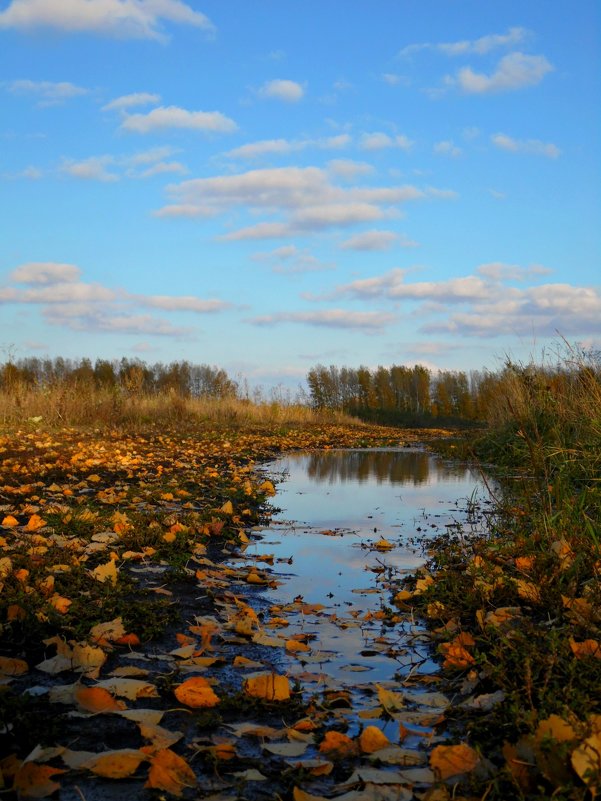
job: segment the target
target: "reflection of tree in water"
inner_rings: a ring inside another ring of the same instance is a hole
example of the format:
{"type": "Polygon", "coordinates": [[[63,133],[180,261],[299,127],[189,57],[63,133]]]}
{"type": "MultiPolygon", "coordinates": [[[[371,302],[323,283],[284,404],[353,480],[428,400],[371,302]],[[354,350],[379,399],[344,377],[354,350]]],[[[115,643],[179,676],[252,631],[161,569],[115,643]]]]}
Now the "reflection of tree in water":
{"type": "Polygon", "coordinates": [[[366,482],[375,479],[379,483],[406,484],[420,485],[428,482],[434,475],[448,477],[452,476],[463,477],[466,472],[465,468],[458,466],[449,466],[435,460],[426,452],[384,451],[332,451],[328,453],[311,454],[308,458],[307,467],[307,475],[315,481],[332,483],[350,481],[366,482]]]}

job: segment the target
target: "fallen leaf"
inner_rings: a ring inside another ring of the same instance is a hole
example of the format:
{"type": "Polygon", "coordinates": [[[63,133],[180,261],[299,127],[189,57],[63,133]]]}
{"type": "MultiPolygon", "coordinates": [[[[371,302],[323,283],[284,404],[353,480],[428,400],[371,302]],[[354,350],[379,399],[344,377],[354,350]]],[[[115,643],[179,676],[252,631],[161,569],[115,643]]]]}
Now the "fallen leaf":
{"type": "Polygon", "coordinates": [[[22,796],[28,798],[43,798],[51,794],[60,789],[60,784],[52,780],[52,777],[66,772],[64,770],[51,767],[44,765],[39,765],[33,762],[24,762],[16,773],[13,784],[13,789],[22,796]]]}
{"type": "Polygon", "coordinates": [[[73,692],[75,699],[81,708],[89,712],[96,713],[102,713],[126,709],[125,703],[117,700],[105,689],[101,687],[91,687],[81,686],[73,692]]]}
{"type": "Polygon", "coordinates": [[[377,683],[376,686],[379,702],[384,709],[388,712],[404,709],[405,704],[404,696],[400,693],[398,693],[388,690],[377,683]]]}
{"type": "Polygon", "coordinates": [[[362,752],[366,754],[370,754],[375,752],[390,745],[390,742],[381,730],[376,726],[367,726],[362,732],[359,738],[359,745],[362,752]]]}
{"type": "Polygon", "coordinates": [[[430,755],[430,765],[439,779],[444,780],[452,776],[471,772],[476,766],[481,759],[475,750],[465,744],[460,744],[453,746],[447,746],[441,745],[434,748],[430,755]]]}
{"type": "Polygon", "coordinates": [[[117,576],[118,572],[115,561],[111,559],[106,563],[99,565],[91,571],[91,575],[98,581],[102,583],[109,581],[108,582],[115,585],[117,581],[117,576]]]}
{"type": "Polygon", "coordinates": [[[601,642],[591,639],[580,642],[575,641],[572,637],[569,641],[570,647],[575,657],[579,659],[590,657],[601,659],[601,642]]]}
{"type": "Polygon", "coordinates": [[[151,758],[151,765],[147,781],[143,787],[164,790],[180,798],[185,788],[197,786],[196,776],[186,761],[170,749],[164,749],[153,754],[151,758]]]}
{"type": "Polygon", "coordinates": [[[133,700],[144,698],[159,697],[157,688],[151,683],[132,678],[116,678],[109,678],[97,683],[97,687],[103,688],[117,696],[133,700]]]}
{"type": "Polygon", "coordinates": [[[141,762],[146,760],[147,756],[143,752],[132,749],[122,749],[99,753],[95,757],[80,765],[81,768],[88,769],[93,773],[105,778],[118,779],[129,777],[136,771],[141,762]]]}
{"type": "Polygon", "coordinates": [[[245,679],[243,687],[246,694],[258,698],[270,701],[288,700],[290,697],[290,688],[288,678],[273,672],[271,673],[258,673],[250,675],[245,679]]]}
{"type": "Polygon", "coordinates": [[[219,697],[215,694],[207,679],[200,677],[192,677],[176,687],[174,693],[177,699],[188,706],[195,708],[208,708],[216,706],[220,701],[219,697]]]}
{"type": "Polygon", "coordinates": [[[581,743],[572,754],[571,759],[572,765],[577,774],[587,786],[594,799],[601,786],[601,737],[599,733],[595,733],[581,743]]]}
{"type": "Polygon", "coordinates": [[[0,674],[7,676],[17,676],[28,672],[29,668],[27,662],[21,659],[0,656],[0,674]]]}
{"type": "Polygon", "coordinates": [[[335,758],[343,758],[357,752],[357,744],[345,734],[332,730],[326,732],[325,736],[319,746],[319,752],[327,754],[335,758]]]}

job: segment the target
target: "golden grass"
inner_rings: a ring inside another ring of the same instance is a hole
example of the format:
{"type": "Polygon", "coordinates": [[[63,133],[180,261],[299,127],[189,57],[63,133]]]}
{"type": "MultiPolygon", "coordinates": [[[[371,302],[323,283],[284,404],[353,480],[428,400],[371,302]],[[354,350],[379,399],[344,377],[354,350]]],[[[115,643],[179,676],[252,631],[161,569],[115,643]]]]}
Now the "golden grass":
{"type": "Polygon", "coordinates": [[[158,394],[130,393],[119,388],[105,389],[74,383],[62,382],[48,387],[38,388],[22,384],[14,385],[8,390],[0,390],[0,425],[4,431],[18,427],[42,425],[46,427],[65,426],[89,426],[117,428],[138,428],[155,424],[227,425],[233,427],[262,426],[308,426],[332,423],[341,425],[362,426],[361,422],[340,412],[318,411],[302,405],[277,402],[257,402],[237,398],[183,397],[173,391],[158,394]]]}

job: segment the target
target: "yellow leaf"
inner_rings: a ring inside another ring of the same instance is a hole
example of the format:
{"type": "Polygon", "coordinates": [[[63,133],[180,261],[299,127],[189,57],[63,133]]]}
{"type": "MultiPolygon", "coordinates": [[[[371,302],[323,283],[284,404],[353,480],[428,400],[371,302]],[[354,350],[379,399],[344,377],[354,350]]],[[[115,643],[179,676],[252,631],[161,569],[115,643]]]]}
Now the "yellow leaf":
{"type": "Polygon", "coordinates": [[[168,749],[164,749],[153,754],[151,758],[151,765],[147,781],[144,786],[150,788],[164,790],[179,798],[186,787],[195,787],[197,783],[196,776],[186,761],[174,752],[168,749]]]}
{"type": "Polygon", "coordinates": [[[374,545],[374,549],[381,551],[384,551],[392,549],[395,547],[394,544],[384,538],[380,538],[374,545]]]}
{"type": "Polygon", "coordinates": [[[125,703],[117,700],[105,689],[101,687],[88,687],[82,686],[75,690],[74,695],[75,699],[81,708],[89,712],[96,713],[103,713],[126,709],[125,703]]]}
{"type": "Polygon", "coordinates": [[[97,566],[92,572],[92,576],[98,581],[102,583],[107,581],[115,585],[117,581],[117,575],[118,571],[114,559],[108,562],[97,566]]]}
{"type": "Polygon", "coordinates": [[[165,533],[162,538],[165,542],[169,544],[174,542],[177,538],[175,533],[174,533],[170,531],[166,533],[165,533]]]}
{"type": "Polygon", "coordinates": [[[460,774],[471,772],[477,765],[480,759],[477,752],[464,743],[456,746],[438,746],[433,749],[430,756],[430,765],[440,780],[445,780],[450,777],[460,774]]]}
{"type": "Polygon", "coordinates": [[[90,629],[89,638],[99,645],[105,645],[111,642],[114,642],[126,634],[121,617],[118,617],[111,621],[97,624],[90,629]]]}
{"type": "Polygon", "coordinates": [[[323,796],[318,796],[308,793],[300,788],[296,786],[293,789],[293,801],[329,801],[323,796]]]}
{"type": "Polygon", "coordinates": [[[90,678],[97,678],[99,672],[107,657],[103,650],[83,643],[74,644],[73,650],[70,656],[72,661],[73,668],[90,678]]]}
{"type": "Polygon", "coordinates": [[[27,531],[36,531],[42,528],[47,525],[46,521],[42,519],[38,514],[32,514],[26,526],[27,531]]]}
{"type": "Polygon", "coordinates": [[[376,686],[379,702],[382,707],[388,712],[402,710],[405,706],[404,696],[400,693],[396,693],[385,688],[378,684],[376,686]]]}
{"type": "Polygon", "coordinates": [[[177,699],[188,706],[195,708],[208,708],[216,706],[220,701],[219,697],[215,694],[209,682],[204,677],[192,677],[176,687],[174,693],[177,699]]]}
{"type": "Polygon", "coordinates": [[[531,582],[526,581],[522,579],[518,579],[516,580],[518,596],[522,599],[536,604],[541,602],[540,588],[531,582]]]}
{"type": "Polygon", "coordinates": [[[253,568],[247,575],[246,579],[247,583],[255,584],[259,584],[263,585],[268,583],[269,580],[259,575],[253,568]]]}
{"type": "Polygon", "coordinates": [[[60,784],[52,780],[52,776],[63,774],[64,770],[37,764],[33,762],[25,762],[17,772],[14,779],[13,788],[22,796],[28,798],[42,798],[50,795],[60,788],[60,784]]]}
{"type": "Polygon", "coordinates": [[[274,486],[272,482],[267,480],[258,486],[259,491],[271,497],[275,495],[276,491],[274,486]]]}
{"type": "Polygon", "coordinates": [[[247,677],[244,683],[244,691],[248,695],[270,701],[288,700],[290,697],[290,689],[287,677],[273,673],[258,673],[247,677]]]}
{"type": "Polygon", "coordinates": [[[59,613],[63,615],[67,613],[73,601],[67,598],[55,593],[49,600],[49,602],[59,613]]]}
{"type": "Polygon", "coordinates": [[[293,639],[286,641],[285,648],[288,652],[294,653],[299,652],[308,652],[312,649],[307,644],[296,640],[293,639]]]}
{"type": "Polygon", "coordinates": [[[601,787],[601,736],[597,732],[585,740],[576,748],[571,757],[572,765],[577,774],[587,786],[593,798],[601,787]]]}
{"type": "Polygon", "coordinates": [[[360,735],[359,740],[359,745],[362,752],[366,754],[370,754],[390,745],[390,742],[381,730],[376,726],[367,726],[360,735]]]}
{"type": "Polygon", "coordinates": [[[7,676],[14,676],[21,675],[29,671],[29,667],[26,661],[19,659],[0,656],[0,674],[7,676]]]}
{"type": "Polygon", "coordinates": [[[233,515],[234,509],[233,510],[233,505],[231,501],[226,501],[222,506],[220,510],[222,512],[225,514],[229,515],[233,515]]]}
{"type": "Polygon", "coordinates": [[[536,560],[534,556],[527,556],[523,557],[516,557],[514,561],[517,569],[522,572],[527,572],[532,569],[534,565],[536,560]]]}
{"type": "Polygon", "coordinates": [[[119,749],[98,754],[97,756],[83,763],[80,767],[87,769],[95,774],[106,778],[119,779],[131,776],[137,769],[141,762],[147,759],[146,755],[140,751],[132,749],[119,749]]]}

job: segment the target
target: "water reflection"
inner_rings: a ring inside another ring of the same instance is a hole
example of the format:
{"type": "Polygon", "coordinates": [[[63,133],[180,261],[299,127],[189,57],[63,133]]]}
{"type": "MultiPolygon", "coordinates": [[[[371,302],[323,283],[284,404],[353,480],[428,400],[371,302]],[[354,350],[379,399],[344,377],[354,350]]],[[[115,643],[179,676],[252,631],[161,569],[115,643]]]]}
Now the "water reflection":
{"type": "Polygon", "coordinates": [[[378,483],[407,484],[419,485],[429,481],[431,469],[440,469],[440,463],[434,462],[427,453],[418,451],[364,450],[360,451],[332,451],[328,453],[311,454],[307,457],[306,472],[311,479],[321,482],[336,483],[351,481],[365,483],[374,478],[378,483]]]}

